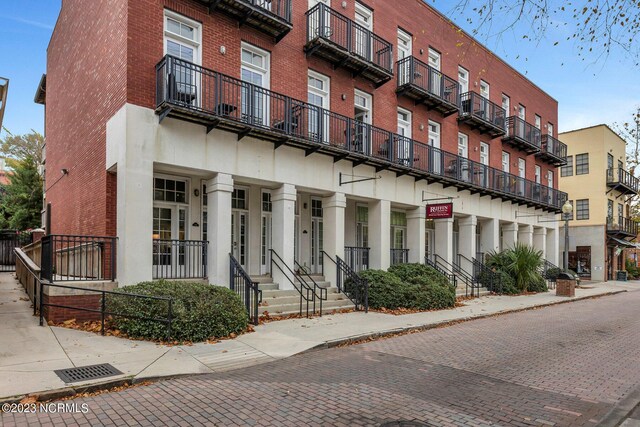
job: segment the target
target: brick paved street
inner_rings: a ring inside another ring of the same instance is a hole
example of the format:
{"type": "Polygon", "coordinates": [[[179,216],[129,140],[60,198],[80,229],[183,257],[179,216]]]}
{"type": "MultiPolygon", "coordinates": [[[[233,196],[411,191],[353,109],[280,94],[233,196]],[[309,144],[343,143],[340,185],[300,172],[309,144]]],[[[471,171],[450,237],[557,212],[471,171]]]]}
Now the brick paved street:
{"type": "Polygon", "coordinates": [[[89,414],[2,415],[3,425],[161,425],[311,425],[375,425],[394,420],[418,420],[428,425],[442,426],[457,425],[553,425],[562,426],[595,425],[615,404],[640,384],[638,353],[640,346],[640,291],[468,322],[429,331],[347,347],[313,352],[271,363],[229,372],[164,381],[152,385],[73,401],[89,404],[89,414]]]}

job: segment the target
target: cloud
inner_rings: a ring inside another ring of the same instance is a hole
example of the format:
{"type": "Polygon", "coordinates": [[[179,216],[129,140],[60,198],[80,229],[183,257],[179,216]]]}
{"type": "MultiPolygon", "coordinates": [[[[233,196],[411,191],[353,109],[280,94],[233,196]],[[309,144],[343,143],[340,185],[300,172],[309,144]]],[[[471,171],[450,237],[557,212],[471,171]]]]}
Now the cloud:
{"type": "Polygon", "coordinates": [[[4,15],[0,15],[0,18],[5,19],[12,20],[12,21],[28,25],[35,27],[49,30],[53,30],[53,25],[48,24],[36,21],[25,19],[18,17],[8,16],[4,15]]]}

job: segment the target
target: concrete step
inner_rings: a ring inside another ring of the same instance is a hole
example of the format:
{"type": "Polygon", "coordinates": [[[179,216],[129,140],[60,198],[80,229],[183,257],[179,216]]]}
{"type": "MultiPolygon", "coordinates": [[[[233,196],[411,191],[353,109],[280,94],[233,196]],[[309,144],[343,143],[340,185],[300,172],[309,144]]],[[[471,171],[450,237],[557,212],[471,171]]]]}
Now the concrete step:
{"type": "MultiPolygon", "coordinates": [[[[479,296],[483,296],[488,295],[491,293],[487,288],[483,287],[482,287],[478,290],[479,289],[475,289],[473,290],[474,294],[474,298],[479,292],[479,296]]],[[[456,297],[465,296],[466,294],[466,288],[463,284],[462,286],[459,285],[456,289],[456,297]]],[[[469,292],[470,293],[471,292],[471,288],[470,287],[469,292]]]]}
{"type": "MultiPolygon", "coordinates": [[[[265,296],[264,292],[262,301],[270,306],[288,304],[292,304],[299,303],[300,299],[300,294],[294,290],[295,294],[291,294],[290,291],[279,291],[288,293],[286,295],[278,294],[273,294],[265,296]]],[[[348,299],[345,295],[337,292],[337,288],[332,292],[327,291],[327,301],[337,301],[341,300],[348,299]]],[[[318,300],[315,301],[318,303],[318,300]]]]}
{"type": "MultiPolygon", "coordinates": [[[[297,290],[293,289],[282,290],[278,289],[266,289],[268,290],[263,290],[262,295],[263,295],[263,299],[268,298],[280,297],[299,296],[299,292],[297,290]]],[[[333,287],[327,287],[327,294],[338,293],[337,288],[333,287]]]]}
{"type": "Polygon", "coordinates": [[[272,283],[272,277],[269,275],[257,275],[253,276],[250,276],[250,277],[254,282],[258,282],[259,284],[263,283],[268,284],[268,283],[272,283]]]}
{"type": "MultiPolygon", "coordinates": [[[[300,306],[298,300],[297,302],[288,304],[283,304],[264,306],[259,306],[259,312],[261,316],[266,311],[272,317],[284,316],[286,315],[299,313],[300,306]]],[[[334,310],[346,310],[354,308],[354,305],[348,298],[344,297],[346,299],[323,301],[323,315],[334,310]]],[[[303,302],[303,314],[306,314],[306,302],[303,302]]],[[[316,301],[316,311],[319,311],[320,307],[319,301],[316,301]]],[[[314,309],[310,301],[309,307],[310,311],[314,309]]]]}
{"type": "Polygon", "coordinates": [[[277,290],[279,289],[279,285],[278,284],[270,283],[259,283],[258,285],[258,289],[264,291],[262,292],[269,290],[277,290]]]}

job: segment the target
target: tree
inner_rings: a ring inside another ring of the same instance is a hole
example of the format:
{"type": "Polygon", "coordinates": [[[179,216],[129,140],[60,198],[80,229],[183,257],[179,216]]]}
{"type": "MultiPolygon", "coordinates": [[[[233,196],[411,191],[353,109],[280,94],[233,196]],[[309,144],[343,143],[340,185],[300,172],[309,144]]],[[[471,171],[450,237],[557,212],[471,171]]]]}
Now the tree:
{"type": "Polygon", "coordinates": [[[555,2],[548,0],[533,1],[527,0],[459,0],[450,12],[464,15],[468,23],[474,26],[473,35],[487,38],[500,37],[506,32],[511,31],[519,38],[537,41],[542,40],[548,33],[549,26],[557,28],[566,33],[563,39],[551,40],[556,45],[565,42],[574,41],[581,59],[595,55],[598,59],[606,56],[614,50],[622,50],[635,66],[640,65],[640,2],[636,0],[590,0],[555,2]],[[523,34],[516,33],[516,23],[525,22],[523,34]]]}
{"type": "Polygon", "coordinates": [[[0,139],[0,157],[4,157],[8,159],[20,160],[24,160],[28,158],[32,159],[38,167],[43,164],[43,154],[45,142],[43,135],[34,130],[27,134],[21,135],[13,135],[8,129],[3,128],[7,135],[2,139],[0,139]]]}
{"type": "Polygon", "coordinates": [[[38,165],[34,159],[27,156],[24,160],[18,160],[10,159],[8,162],[13,171],[9,174],[10,183],[4,186],[0,202],[0,228],[8,229],[25,230],[40,226],[43,192],[43,184],[42,179],[38,171],[38,165]]]}

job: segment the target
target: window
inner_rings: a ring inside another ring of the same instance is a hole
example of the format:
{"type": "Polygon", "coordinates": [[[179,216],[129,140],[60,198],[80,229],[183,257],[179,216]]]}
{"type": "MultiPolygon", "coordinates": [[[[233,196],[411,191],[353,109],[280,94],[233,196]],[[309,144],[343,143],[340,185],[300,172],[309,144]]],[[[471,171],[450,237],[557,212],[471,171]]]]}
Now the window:
{"type": "Polygon", "coordinates": [[[622,222],[622,218],[624,217],[624,208],[623,204],[618,203],[618,221],[621,222],[622,222]]]}
{"type": "Polygon", "coordinates": [[[371,117],[372,95],[361,91],[355,88],[354,97],[354,102],[355,106],[354,117],[355,119],[368,124],[371,124],[371,117]]]}
{"type": "Polygon", "coordinates": [[[566,159],[567,162],[566,165],[561,167],[561,176],[564,177],[569,176],[573,176],[573,156],[567,156],[566,159]]]}
{"type": "Polygon", "coordinates": [[[584,199],[580,200],[576,200],[576,219],[579,220],[588,220],[589,218],[589,200],[587,199],[584,199]]]}
{"type": "Polygon", "coordinates": [[[407,226],[406,213],[397,211],[392,211],[391,214],[391,225],[394,226],[407,226]]]}
{"type": "Polygon", "coordinates": [[[440,148],[440,124],[432,121],[429,121],[429,145],[430,145],[436,148],[440,148]]]}
{"type": "Polygon", "coordinates": [[[575,157],[576,169],[575,174],[577,175],[588,174],[589,172],[589,155],[588,153],[585,153],[581,154],[577,154],[575,157]]]}
{"type": "Polygon", "coordinates": [[[309,124],[308,127],[310,137],[324,143],[328,143],[329,131],[328,127],[329,122],[324,119],[323,109],[330,110],[330,81],[329,77],[323,75],[310,70],[308,71],[308,103],[319,108],[309,108],[308,115],[309,124]]]}
{"type": "Polygon", "coordinates": [[[535,117],[535,126],[537,129],[541,129],[541,118],[540,116],[536,114],[535,117]]]}
{"type": "Polygon", "coordinates": [[[441,57],[440,53],[435,50],[431,48],[429,48],[428,55],[428,62],[430,66],[439,71],[440,71],[441,67],[441,57]]]}
{"type": "Polygon", "coordinates": [[[608,170],[613,169],[614,162],[614,158],[612,154],[608,153],[607,154],[607,168],[608,170]]]}
{"type": "Polygon", "coordinates": [[[548,172],[547,170],[547,185],[549,188],[553,188],[554,176],[554,175],[553,171],[549,170],[548,172]]]}
{"type": "Polygon", "coordinates": [[[518,176],[522,178],[525,178],[526,168],[526,160],[522,158],[519,158],[518,161],[518,176]]]}
{"type": "Polygon", "coordinates": [[[399,135],[404,136],[411,139],[412,131],[412,115],[410,111],[402,109],[403,108],[399,108],[397,113],[398,117],[398,122],[397,126],[399,135]]]}
{"type": "Polygon", "coordinates": [[[459,65],[458,70],[458,80],[460,87],[460,92],[461,94],[469,91],[469,72],[465,69],[459,65]]]}
{"type": "Polygon", "coordinates": [[[165,10],[164,47],[165,53],[190,62],[200,63],[199,48],[201,43],[200,24],[190,19],[170,11],[165,10]]]}
{"type": "Polygon", "coordinates": [[[502,94],[502,107],[505,111],[507,116],[511,115],[510,114],[510,97],[505,94],[502,94]]]}
{"type": "MultiPolygon", "coordinates": [[[[362,31],[355,31],[355,52],[360,56],[370,60],[372,59],[373,48],[368,32],[362,31]]],[[[373,31],[373,11],[362,4],[356,2],[355,7],[355,22],[370,31],[373,31]]]]}
{"type": "Polygon", "coordinates": [[[262,211],[265,212],[272,212],[271,192],[269,191],[263,190],[262,195],[262,211]]]}
{"type": "Polygon", "coordinates": [[[483,80],[481,80],[480,83],[480,95],[488,99],[490,98],[490,85],[486,82],[483,80]]]}
{"type": "Polygon", "coordinates": [[[608,199],[607,202],[608,202],[607,211],[607,218],[613,219],[614,205],[614,204],[613,200],[608,199]]]}
{"type": "Polygon", "coordinates": [[[510,156],[508,152],[504,152],[503,150],[502,155],[502,168],[503,172],[505,172],[509,173],[510,169],[510,165],[509,164],[510,160],[510,156]]]}
{"type": "Polygon", "coordinates": [[[489,165],[489,147],[488,143],[480,142],[480,163],[484,165],[489,165]]]}
{"type": "Polygon", "coordinates": [[[554,125],[552,123],[548,123],[548,135],[552,136],[553,138],[554,132],[554,125]]]}
{"type": "Polygon", "coordinates": [[[535,167],[534,178],[536,183],[539,184],[541,183],[541,168],[539,165],[535,165],[535,167]]]}
{"type": "Polygon", "coordinates": [[[154,201],[158,201],[182,203],[187,203],[186,196],[186,181],[160,178],[154,178],[154,201]]]}
{"type": "Polygon", "coordinates": [[[322,200],[318,199],[312,199],[311,202],[311,213],[312,217],[322,218],[323,214],[322,205],[322,200]]]}
{"type": "Polygon", "coordinates": [[[408,57],[412,55],[412,36],[406,32],[398,28],[397,39],[398,61],[408,57]]]}
{"type": "Polygon", "coordinates": [[[468,136],[462,133],[458,133],[458,155],[464,158],[468,158],[468,136]]]}
{"type": "Polygon", "coordinates": [[[521,104],[519,104],[518,107],[518,117],[523,120],[526,120],[526,108],[521,104]]]}
{"type": "Polygon", "coordinates": [[[238,209],[245,210],[248,208],[247,201],[247,191],[244,189],[234,189],[232,195],[232,209],[238,209]]]}
{"type": "MultiPolygon", "coordinates": [[[[269,53],[252,45],[242,43],[241,54],[241,77],[242,81],[250,83],[258,87],[269,89],[269,78],[270,62],[269,53]]],[[[268,110],[269,106],[268,99],[263,92],[255,90],[252,86],[242,86],[242,119],[250,122],[265,125],[269,122],[268,117],[268,110]]]]}

